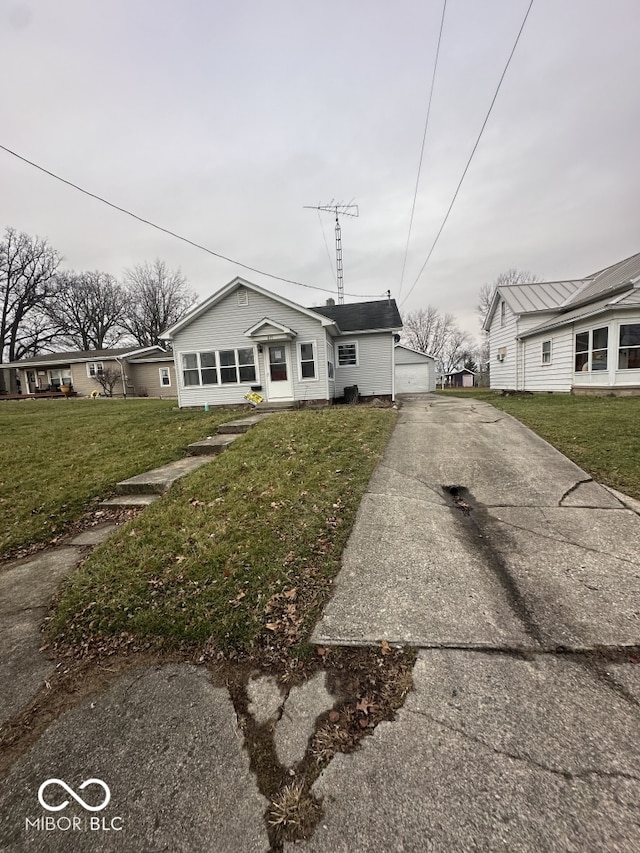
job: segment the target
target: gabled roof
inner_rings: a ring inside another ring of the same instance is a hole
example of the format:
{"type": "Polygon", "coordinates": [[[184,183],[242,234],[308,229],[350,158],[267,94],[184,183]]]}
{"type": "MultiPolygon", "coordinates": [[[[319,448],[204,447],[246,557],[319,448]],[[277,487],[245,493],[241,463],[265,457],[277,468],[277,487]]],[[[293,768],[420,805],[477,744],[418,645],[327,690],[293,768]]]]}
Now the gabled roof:
{"type": "Polygon", "coordinates": [[[559,282],[541,282],[497,287],[482,328],[488,331],[499,302],[502,298],[514,313],[519,315],[540,312],[553,312],[555,316],[520,336],[527,337],[536,331],[553,328],[580,317],[586,317],[605,309],[615,297],[620,296],[620,305],[636,305],[636,297],[629,295],[628,302],[624,291],[633,291],[640,280],[640,252],[584,279],[559,282]],[[580,309],[577,313],[573,309],[580,309]]]}
{"type": "Polygon", "coordinates": [[[637,287],[626,293],[609,295],[597,300],[582,304],[556,315],[543,323],[522,333],[518,337],[522,339],[536,335],[540,333],[558,328],[568,323],[586,319],[618,307],[640,307],[640,291],[637,287]]]}
{"type": "Polygon", "coordinates": [[[298,335],[294,330],[277,321],[266,317],[244,332],[245,336],[258,339],[263,336],[268,338],[271,334],[270,329],[272,329],[288,338],[294,338],[298,335]]]}
{"type": "Polygon", "coordinates": [[[395,344],[395,349],[402,349],[414,355],[419,356],[423,358],[428,360],[435,361],[435,357],[426,353],[420,351],[400,343],[395,344]]]}
{"type": "Polygon", "coordinates": [[[226,285],[200,303],[179,321],[162,334],[162,338],[170,339],[179,331],[201,316],[229,295],[239,288],[245,288],[260,294],[321,322],[323,326],[331,326],[332,322],[316,313],[315,309],[308,309],[248,281],[240,277],[236,277],[226,285]]]}
{"type": "Polygon", "coordinates": [[[313,311],[335,321],[342,332],[400,330],[403,325],[395,300],[390,299],[338,305],[328,305],[312,308],[313,311]]]}
{"type": "Polygon", "coordinates": [[[3,366],[17,367],[26,366],[45,366],[58,363],[66,363],[87,362],[100,360],[139,356],[154,350],[163,350],[157,346],[148,347],[130,346],[129,347],[81,351],[66,351],[54,353],[44,353],[17,361],[9,363],[3,366]]]}

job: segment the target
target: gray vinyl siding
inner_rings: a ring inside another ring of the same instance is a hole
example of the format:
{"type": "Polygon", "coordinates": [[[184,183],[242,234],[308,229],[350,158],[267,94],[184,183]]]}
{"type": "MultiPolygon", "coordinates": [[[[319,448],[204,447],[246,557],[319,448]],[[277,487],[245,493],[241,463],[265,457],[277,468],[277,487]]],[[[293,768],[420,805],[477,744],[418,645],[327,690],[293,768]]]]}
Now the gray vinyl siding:
{"type": "Polygon", "coordinates": [[[377,333],[345,335],[334,340],[336,356],[335,378],[336,376],[335,393],[337,397],[343,396],[345,387],[357,385],[360,396],[392,395],[394,390],[393,379],[393,359],[394,338],[390,332],[377,333]],[[356,342],[358,347],[358,366],[338,367],[338,345],[356,342]]]}
{"type": "Polygon", "coordinates": [[[326,334],[321,322],[252,290],[248,290],[248,306],[239,306],[235,290],[209,310],[175,333],[173,342],[180,406],[190,406],[232,404],[242,403],[252,384],[262,385],[262,393],[266,394],[267,345],[263,345],[264,353],[258,353],[256,344],[243,334],[266,317],[296,331],[296,339],[287,342],[290,348],[293,395],[295,400],[327,399],[329,395],[327,376],[326,334]],[[254,347],[257,375],[255,383],[183,387],[182,354],[189,353],[250,347],[254,347]],[[317,380],[300,380],[296,342],[315,342],[317,354],[317,380]]]}

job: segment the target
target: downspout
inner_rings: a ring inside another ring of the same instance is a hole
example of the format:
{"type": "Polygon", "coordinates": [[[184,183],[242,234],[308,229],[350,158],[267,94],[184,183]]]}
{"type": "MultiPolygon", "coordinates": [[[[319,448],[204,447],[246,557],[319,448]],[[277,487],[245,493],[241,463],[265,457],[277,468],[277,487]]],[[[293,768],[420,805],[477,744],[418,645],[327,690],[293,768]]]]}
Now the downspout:
{"type": "Polygon", "coordinates": [[[391,351],[392,385],[392,401],[395,402],[395,338],[395,334],[392,330],[391,335],[391,351]]]}
{"type": "Polygon", "coordinates": [[[520,351],[521,343],[519,337],[519,318],[516,319],[516,332],[515,341],[516,345],[515,362],[515,391],[522,390],[519,388],[518,373],[518,366],[520,355],[520,351]]]}

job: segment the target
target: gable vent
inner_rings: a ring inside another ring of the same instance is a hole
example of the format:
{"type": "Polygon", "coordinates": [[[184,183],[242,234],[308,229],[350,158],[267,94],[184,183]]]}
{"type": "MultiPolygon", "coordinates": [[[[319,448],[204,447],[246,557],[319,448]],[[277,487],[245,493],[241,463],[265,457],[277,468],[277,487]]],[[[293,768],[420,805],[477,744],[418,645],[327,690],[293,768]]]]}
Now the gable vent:
{"type": "Polygon", "coordinates": [[[249,294],[247,289],[243,288],[239,288],[237,292],[237,298],[238,306],[249,306],[249,294]]]}

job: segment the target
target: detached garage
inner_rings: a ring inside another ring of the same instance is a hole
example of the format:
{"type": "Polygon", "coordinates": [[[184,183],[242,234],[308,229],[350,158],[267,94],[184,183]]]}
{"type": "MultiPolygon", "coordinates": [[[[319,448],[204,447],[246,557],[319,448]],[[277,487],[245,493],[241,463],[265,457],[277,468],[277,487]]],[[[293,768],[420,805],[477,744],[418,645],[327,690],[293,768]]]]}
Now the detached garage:
{"type": "Polygon", "coordinates": [[[435,359],[428,355],[399,344],[395,346],[395,394],[402,394],[434,392],[436,388],[435,367],[435,359]]]}

